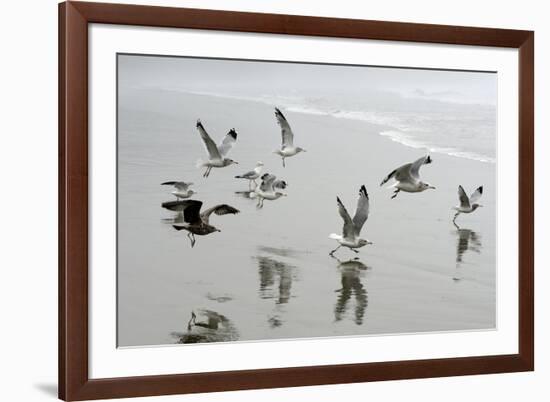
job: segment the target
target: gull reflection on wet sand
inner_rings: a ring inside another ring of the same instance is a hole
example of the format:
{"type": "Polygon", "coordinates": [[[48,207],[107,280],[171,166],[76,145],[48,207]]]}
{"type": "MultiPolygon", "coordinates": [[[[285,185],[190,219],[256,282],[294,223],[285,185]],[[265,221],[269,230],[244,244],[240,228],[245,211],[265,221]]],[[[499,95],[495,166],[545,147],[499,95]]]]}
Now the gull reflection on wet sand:
{"type": "Polygon", "coordinates": [[[456,232],[457,238],[456,261],[456,266],[455,275],[452,280],[458,281],[462,279],[459,269],[462,266],[464,254],[469,250],[477,253],[481,253],[482,245],[481,240],[481,236],[475,232],[469,229],[458,228],[456,232]]]}
{"type": "Polygon", "coordinates": [[[338,295],[334,310],[335,321],[340,321],[345,317],[351,299],[353,295],[355,299],[354,322],[360,326],[363,322],[365,311],[368,305],[368,293],[361,281],[361,277],[363,276],[365,271],[369,269],[365,264],[358,260],[341,261],[334,257],[338,262],[338,268],[341,274],[341,283],[342,287],[336,291],[338,295]]]}
{"type": "Polygon", "coordinates": [[[177,344],[223,342],[234,341],[239,340],[239,335],[237,330],[232,321],[223,315],[211,310],[197,310],[196,314],[193,310],[187,325],[187,332],[174,332],[171,334],[176,340],[177,344]]]}
{"type": "Polygon", "coordinates": [[[293,272],[295,267],[269,257],[259,256],[257,258],[259,268],[260,286],[259,290],[260,298],[265,299],[269,299],[276,298],[276,304],[287,304],[291,296],[291,290],[293,278],[293,272]],[[277,291],[277,296],[275,296],[275,283],[278,282],[277,291]]]}
{"type": "Polygon", "coordinates": [[[267,320],[270,328],[274,329],[282,326],[284,322],[283,316],[285,312],[284,307],[290,300],[292,296],[291,291],[293,282],[296,278],[297,267],[282,261],[281,258],[294,258],[298,256],[300,252],[287,248],[280,248],[261,246],[257,249],[262,254],[255,257],[258,264],[259,282],[259,290],[258,294],[261,299],[275,299],[275,306],[272,313],[267,320]]]}

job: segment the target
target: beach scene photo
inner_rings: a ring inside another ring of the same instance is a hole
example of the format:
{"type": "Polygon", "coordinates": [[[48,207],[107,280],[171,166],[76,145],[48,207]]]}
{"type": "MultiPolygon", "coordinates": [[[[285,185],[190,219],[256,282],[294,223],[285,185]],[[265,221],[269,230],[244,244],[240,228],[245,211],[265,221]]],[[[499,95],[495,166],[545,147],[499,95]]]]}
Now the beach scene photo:
{"type": "Polygon", "coordinates": [[[118,348],[228,342],[248,342],[327,337],[396,335],[435,332],[487,331],[496,329],[497,227],[497,73],[291,62],[117,54],[117,340],[118,348]]]}

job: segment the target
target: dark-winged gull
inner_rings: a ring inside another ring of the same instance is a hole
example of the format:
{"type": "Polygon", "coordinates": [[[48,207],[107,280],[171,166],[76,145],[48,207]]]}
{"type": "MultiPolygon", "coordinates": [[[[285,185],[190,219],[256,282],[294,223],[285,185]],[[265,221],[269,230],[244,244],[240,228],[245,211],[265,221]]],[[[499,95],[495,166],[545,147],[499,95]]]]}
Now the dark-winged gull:
{"type": "Polygon", "coordinates": [[[427,155],[411,163],[408,163],[394,170],[384,178],[380,185],[381,186],[393,178],[395,179],[395,183],[388,188],[395,188],[394,194],[392,195],[391,199],[395,198],[400,191],[410,192],[414,193],[424,191],[428,189],[435,189],[435,187],[421,180],[419,174],[420,167],[425,164],[430,164],[432,161],[431,156],[427,155]]]}
{"type": "Polygon", "coordinates": [[[194,200],[184,200],[182,201],[172,201],[163,203],[162,207],[173,211],[182,212],[183,214],[183,223],[174,225],[173,226],[177,231],[184,230],[189,231],[188,236],[191,242],[191,247],[193,247],[195,243],[195,235],[205,236],[215,232],[219,232],[221,231],[209,223],[210,214],[214,213],[217,215],[236,214],[240,212],[238,209],[226,204],[220,204],[212,207],[200,213],[200,211],[203,204],[202,201],[194,200]]]}
{"type": "Polygon", "coordinates": [[[250,193],[250,197],[258,199],[257,207],[262,209],[264,200],[276,200],[283,196],[288,196],[283,190],[287,188],[287,182],[283,180],[277,180],[277,177],[272,174],[266,173],[261,177],[262,180],[261,184],[254,191],[250,193]]]}
{"type": "Polygon", "coordinates": [[[176,190],[170,192],[175,196],[177,200],[182,199],[188,198],[197,192],[189,188],[193,184],[192,182],[174,181],[167,181],[160,184],[163,185],[169,185],[173,186],[176,190]]]}
{"type": "Polygon", "coordinates": [[[458,193],[460,205],[452,208],[457,211],[453,218],[453,223],[456,227],[456,218],[462,213],[466,213],[466,214],[474,212],[478,208],[483,206],[477,203],[480,198],[483,192],[483,186],[478,187],[471,195],[469,198],[461,185],[458,185],[458,193]]]}
{"type": "Polygon", "coordinates": [[[249,180],[249,189],[254,181],[255,185],[256,184],[256,180],[260,177],[263,166],[263,162],[259,161],[256,163],[256,167],[252,170],[245,173],[244,174],[235,176],[235,178],[245,179],[249,180]]]}
{"type": "Polygon", "coordinates": [[[216,145],[210,136],[206,131],[200,120],[198,120],[196,125],[209,157],[208,161],[204,162],[200,161],[198,165],[206,168],[203,177],[208,177],[212,168],[222,168],[234,164],[239,163],[226,157],[229,152],[237,140],[237,133],[234,128],[228,132],[220,144],[216,145]]]}
{"type": "Polygon", "coordinates": [[[285,166],[285,158],[291,157],[301,152],[305,152],[306,150],[300,147],[294,146],[294,134],[288,122],[285,117],[279,109],[275,107],[275,113],[276,119],[281,128],[282,140],[282,144],[281,148],[273,152],[282,157],[283,168],[285,166]]]}
{"type": "Polygon", "coordinates": [[[328,254],[332,256],[339,248],[343,246],[348,248],[356,253],[359,253],[356,249],[372,243],[368,240],[359,237],[362,228],[368,217],[369,211],[369,199],[368,194],[364,185],[362,185],[360,189],[355,215],[352,219],[338,196],[337,199],[337,204],[339,213],[344,222],[342,233],[342,235],[332,233],[328,237],[338,241],[339,245],[336,249],[333,250],[328,254]]]}

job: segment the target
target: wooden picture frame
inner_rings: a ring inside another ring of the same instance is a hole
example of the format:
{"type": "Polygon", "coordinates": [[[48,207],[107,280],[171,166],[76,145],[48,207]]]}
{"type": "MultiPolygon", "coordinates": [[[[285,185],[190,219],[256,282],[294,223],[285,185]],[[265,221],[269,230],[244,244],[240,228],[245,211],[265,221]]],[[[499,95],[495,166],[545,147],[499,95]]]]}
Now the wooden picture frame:
{"type": "Polygon", "coordinates": [[[526,371],[534,370],[534,99],[534,32],[528,31],[327,18],[162,7],[76,2],[59,4],[59,398],[66,400],[78,400],[129,397],[329,384],[526,371]],[[519,354],[486,356],[319,366],[101,379],[90,379],[88,371],[88,75],[88,26],[92,23],[198,29],[381,40],[515,48],[519,50],[519,234],[518,287],[519,309],[519,354]]]}

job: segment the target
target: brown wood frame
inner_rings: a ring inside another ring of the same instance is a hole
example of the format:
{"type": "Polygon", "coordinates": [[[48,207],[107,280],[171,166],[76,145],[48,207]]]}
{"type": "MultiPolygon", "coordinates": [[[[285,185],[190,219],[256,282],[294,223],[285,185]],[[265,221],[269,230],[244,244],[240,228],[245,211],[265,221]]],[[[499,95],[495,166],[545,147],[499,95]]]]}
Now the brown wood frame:
{"type": "Polygon", "coordinates": [[[71,2],[59,4],[59,398],[66,400],[76,400],[159,395],[344,383],[525,371],[534,370],[534,32],[528,31],[343,19],[160,7],[80,2],[71,2]],[[519,354],[507,355],[303,367],[100,379],[88,379],[88,369],[88,23],[100,23],[317,36],[519,48],[519,262],[519,354]]]}

